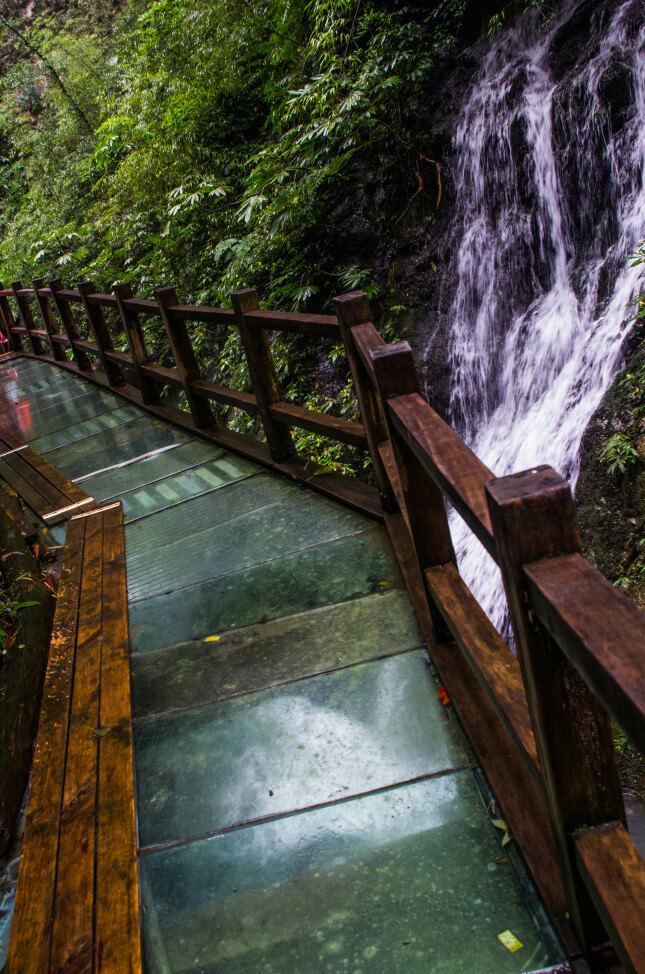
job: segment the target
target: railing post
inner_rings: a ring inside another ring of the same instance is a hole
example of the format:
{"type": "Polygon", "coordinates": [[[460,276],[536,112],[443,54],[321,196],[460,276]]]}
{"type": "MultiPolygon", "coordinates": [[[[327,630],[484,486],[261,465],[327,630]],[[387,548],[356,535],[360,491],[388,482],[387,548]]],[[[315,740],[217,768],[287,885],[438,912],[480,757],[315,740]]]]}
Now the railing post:
{"type": "MultiPolygon", "coordinates": [[[[18,351],[22,351],[22,344],[18,336],[14,336],[11,331],[14,321],[14,316],[6,296],[2,295],[0,298],[0,321],[2,324],[3,330],[8,340],[10,350],[18,351]]],[[[4,285],[0,281],[0,290],[4,290],[4,285]]]]}
{"type": "Polygon", "coordinates": [[[256,289],[246,289],[232,293],[232,303],[246,356],[252,387],[257,399],[261,419],[272,459],[277,463],[286,462],[295,455],[295,449],[290,431],[285,427],[275,422],[270,414],[270,406],[283,400],[278,378],[275,368],[267,331],[250,324],[246,321],[245,315],[260,308],[256,289]]]}
{"type": "Polygon", "coordinates": [[[65,360],[65,356],[64,351],[58,343],[54,341],[52,337],[57,331],[56,323],[53,316],[47,297],[38,294],[38,290],[45,287],[44,279],[38,278],[33,280],[32,284],[43,322],[48,339],[52,354],[55,360],[60,361],[65,360]]]}
{"type": "Polygon", "coordinates": [[[105,352],[113,349],[113,345],[102,307],[88,303],[88,296],[96,291],[91,282],[82,282],[78,288],[90,325],[91,330],[95,340],[100,361],[110,386],[119,386],[125,384],[125,378],[121,369],[116,363],[112,362],[106,357],[105,352]]]}
{"type": "Polygon", "coordinates": [[[126,283],[119,283],[114,288],[120,318],[128,340],[133,363],[133,369],[143,402],[147,404],[157,403],[159,399],[159,391],[157,383],[142,371],[142,367],[151,361],[147,350],[139,316],[136,312],[126,308],[123,303],[124,300],[133,297],[131,286],[126,283]]]}
{"type": "Polygon", "coordinates": [[[87,372],[92,372],[92,364],[87,354],[83,349],[77,348],[75,343],[80,340],[80,335],[72,312],[69,303],[58,293],[63,290],[63,285],[60,279],[52,279],[48,284],[56,309],[61,321],[64,332],[68,339],[73,357],[80,371],[87,372]]]}
{"type": "Polygon", "coordinates": [[[164,287],[154,292],[162,321],[167,335],[175,365],[180,375],[195,427],[203,428],[215,425],[215,419],[209,401],[194,394],[191,383],[202,378],[185,322],[171,314],[168,309],[179,303],[174,287],[164,287]]]}
{"type": "Polygon", "coordinates": [[[16,281],[10,286],[18,307],[20,317],[27,332],[27,336],[34,355],[41,355],[43,351],[41,344],[37,337],[31,333],[36,330],[28,298],[17,293],[25,287],[21,281],[16,281]]]}
{"type": "MultiPolygon", "coordinates": [[[[421,397],[420,386],[411,348],[406,341],[381,346],[370,352],[376,384],[380,395],[391,442],[413,544],[425,584],[425,569],[456,561],[450,533],[446,508],[442,492],[420,462],[392,420],[388,407],[388,400],[408,401],[412,410],[421,397]]],[[[452,637],[432,598],[428,597],[436,641],[445,641],[452,637]]]]}
{"type": "Polygon", "coordinates": [[[522,566],[537,560],[581,552],[581,542],[572,495],[567,481],[549,467],[538,468],[494,480],[485,486],[511,620],[519,654],[547,800],[557,842],[570,916],[580,943],[586,951],[610,939],[577,870],[572,834],[577,828],[626,819],[614,751],[609,715],[552,638],[536,620],[530,608],[522,566]]]}
{"type": "Polygon", "coordinates": [[[371,311],[367,297],[363,292],[354,292],[334,298],[334,304],[340,327],[341,334],[346,350],[355,391],[373,465],[374,473],[380,493],[382,509],[388,513],[394,513],[398,507],[394,492],[381,458],[379,447],[388,440],[388,431],[381,403],[363,363],[356,351],[354,339],[354,329],[358,329],[365,325],[373,325],[371,311]]]}

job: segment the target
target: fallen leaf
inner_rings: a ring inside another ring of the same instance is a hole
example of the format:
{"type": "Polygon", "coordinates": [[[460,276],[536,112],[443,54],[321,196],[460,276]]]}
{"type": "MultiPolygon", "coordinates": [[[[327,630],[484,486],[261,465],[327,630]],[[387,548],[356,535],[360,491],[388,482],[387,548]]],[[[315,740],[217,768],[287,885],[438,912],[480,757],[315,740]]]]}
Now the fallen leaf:
{"type": "Polygon", "coordinates": [[[92,737],[94,739],[96,739],[104,737],[112,731],[112,727],[107,727],[105,728],[97,728],[93,730],[92,737]]]}
{"type": "Polygon", "coordinates": [[[204,638],[204,642],[215,642],[220,640],[221,636],[217,635],[211,635],[204,638]]]}
{"type": "Polygon", "coordinates": [[[510,930],[506,930],[498,935],[498,939],[509,952],[513,953],[520,949],[524,946],[514,934],[510,930]]]}
{"type": "Polygon", "coordinates": [[[503,819],[496,818],[491,820],[492,824],[497,828],[503,831],[508,831],[508,827],[506,823],[503,819]]]}
{"type": "Polygon", "coordinates": [[[443,684],[439,686],[438,698],[443,706],[446,706],[450,704],[450,699],[446,690],[443,684]]]}

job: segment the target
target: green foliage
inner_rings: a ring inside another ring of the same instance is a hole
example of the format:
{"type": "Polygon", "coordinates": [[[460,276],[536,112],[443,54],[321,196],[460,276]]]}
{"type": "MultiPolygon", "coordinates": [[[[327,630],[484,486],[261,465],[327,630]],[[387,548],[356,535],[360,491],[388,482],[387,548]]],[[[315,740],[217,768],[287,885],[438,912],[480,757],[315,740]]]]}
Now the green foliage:
{"type": "MultiPolygon", "coordinates": [[[[106,0],[75,0],[66,13],[14,21],[27,43],[7,29],[4,45],[13,52],[0,82],[0,277],[5,280],[61,277],[71,285],[86,278],[107,289],[120,279],[144,297],[161,284],[175,282],[183,301],[230,305],[230,289],[255,285],[268,305],[286,310],[323,310],[332,295],[358,288],[377,294],[370,254],[344,251],[330,225],[330,213],[349,198],[353,204],[369,167],[388,188],[386,206],[376,211],[368,200],[360,217],[370,228],[375,249],[383,228],[393,226],[419,184],[418,170],[429,149],[414,142],[416,114],[436,57],[452,45],[452,14],[411,14],[402,2],[385,6],[373,0],[127,0],[118,14],[106,0]]],[[[356,415],[344,355],[330,346],[327,356],[313,353],[301,339],[276,337],[273,346],[280,377],[289,398],[341,415],[356,415]]],[[[191,332],[208,377],[248,388],[248,378],[237,334],[198,327],[191,332]]],[[[307,453],[347,469],[349,451],[303,433],[297,444],[307,453]]],[[[160,326],[148,326],[147,341],[163,356],[165,346],[160,326]]],[[[400,311],[393,294],[389,330],[396,337],[400,311]]],[[[238,429],[247,430],[253,422],[234,412],[229,418],[238,429]]]]}
{"type": "Polygon", "coordinates": [[[27,607],[39,605],[39,602],[32,600],[22,601],[14,597],[10,590],[0,583],[0,656],[6,655],[7,651],[7,645],[14,638],[18,614],[27,607]]]}
{"type": "Polygon", "coordinates": [[[636,461],[639,455],[637,448],[629,436],[625,434],[617,433],[611,436],[606,442],[602,449],[600,456],[601,460],[608,464],[608,473],[613,475],[624,474],[628,466],[636,461]]]}

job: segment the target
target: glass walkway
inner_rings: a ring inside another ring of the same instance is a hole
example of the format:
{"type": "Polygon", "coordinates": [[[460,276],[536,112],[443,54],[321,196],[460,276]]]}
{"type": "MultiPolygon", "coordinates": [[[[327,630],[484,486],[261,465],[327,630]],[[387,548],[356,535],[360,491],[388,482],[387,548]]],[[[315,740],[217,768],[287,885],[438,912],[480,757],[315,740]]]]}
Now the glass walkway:
{"type": "MultiPolygon", "coordinates": [[[[125,512],[141,893],[146,970],[152,974],[313,974],[368,974],[519,974],[555,965],[563,956],[504,835],[491,821],[490,798],[450,706],[444,706],[384,529],[377,523],[151,416],[114,395],[47,363],[17,359],[0,367],[0,423],[102,502],[120,498],[125,512]]],[[[64,528],[48,534],[49,543],[63,543],[64,528]]]]}

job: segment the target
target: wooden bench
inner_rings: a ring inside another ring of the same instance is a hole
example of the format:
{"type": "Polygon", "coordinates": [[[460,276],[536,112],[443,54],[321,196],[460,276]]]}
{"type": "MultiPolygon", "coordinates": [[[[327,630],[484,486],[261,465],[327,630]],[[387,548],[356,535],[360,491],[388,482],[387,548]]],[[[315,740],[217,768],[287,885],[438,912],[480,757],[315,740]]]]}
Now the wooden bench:
{"type": "Polygon", "coordinates": [[[80,511],[88,511],[97,506],[97,502],[78,486],[69,480],[59,470],[6,430],[0,428],[0,477],[6,481],[35,513],[49,525],[55,525],[67,520],[80,511]]]}
{"type": "Polygon", "coordinates": [[[126,574],[122,507],[120,502],[70,518],[39,725],[8,960],[8,974],[91,973],[141,974],[141,958],[131,721],[126,574]]]}

